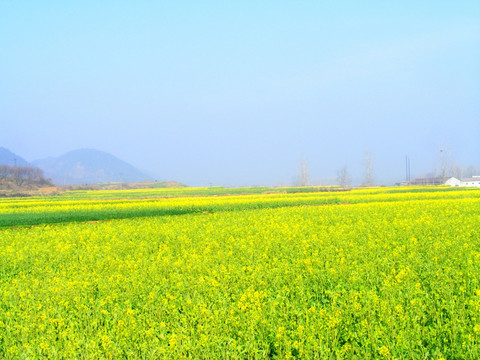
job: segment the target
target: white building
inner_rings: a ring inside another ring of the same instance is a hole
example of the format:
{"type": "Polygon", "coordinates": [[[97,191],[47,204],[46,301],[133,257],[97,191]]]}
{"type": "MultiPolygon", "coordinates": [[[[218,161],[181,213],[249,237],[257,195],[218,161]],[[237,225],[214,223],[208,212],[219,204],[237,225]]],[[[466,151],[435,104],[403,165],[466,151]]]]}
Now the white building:
{"type": "Polygon", "coordinates": [[[460,180],[454,177],[449,178],[445,183],[445,185],[453,186],[472,187],[480,187],[480,176],[473,176],[472,178],[468,178],[460,180]]]}

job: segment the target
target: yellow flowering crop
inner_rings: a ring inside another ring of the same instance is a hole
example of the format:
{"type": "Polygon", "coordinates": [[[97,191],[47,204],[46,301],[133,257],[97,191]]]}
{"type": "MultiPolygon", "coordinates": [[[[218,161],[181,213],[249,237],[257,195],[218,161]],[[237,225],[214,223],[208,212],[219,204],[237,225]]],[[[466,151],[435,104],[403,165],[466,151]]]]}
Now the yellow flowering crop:
{"type": "Polygon", "coordinates": [[[291,359],[453,359],[480,359],[480,192],[475,190],[457,190],[426,188],[383,188],[338,192],[115,200],[87,199],[9,199],[0,201],[0,215],[16,219],[40,217],[53,213],[66,216],[58,223],[41,223],[28,227],[5,227],[0,230],[0,358],[98,358],[291,359]],[[192,210],[159,216],[115,218],[127,211],[159,208],[192,210]],[[68,214],[89,211],[108,212],[115,221],[79,222],[68,214]]]}

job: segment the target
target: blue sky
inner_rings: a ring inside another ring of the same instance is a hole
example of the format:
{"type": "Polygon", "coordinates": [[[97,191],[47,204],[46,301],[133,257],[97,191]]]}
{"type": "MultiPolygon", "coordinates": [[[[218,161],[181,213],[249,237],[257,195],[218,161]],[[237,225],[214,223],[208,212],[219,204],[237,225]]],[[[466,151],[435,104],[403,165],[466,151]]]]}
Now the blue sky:
{"type": "Polygon", "coordinates": [[[410,156],[412,175],[420,175],[440,169],[440,149],[444,150],[450,162],[465,166],[480,164],[480,2],[476,1],[264,1],[260,2],[174,1],[19,1],[0,1],[0,144],[29,160],[58,155],[77,148],[93,148],[109,152],[164,180],[176,180],[192,185],[273,185],[294,183],[301,161],[305,158],[312,183],[328,183],[335,180],[337,170],[346,165],[355,182],[362,182],[365,152],[372,154],[376,184],[389,184],[404,179],[404,155],[410,156]]]}

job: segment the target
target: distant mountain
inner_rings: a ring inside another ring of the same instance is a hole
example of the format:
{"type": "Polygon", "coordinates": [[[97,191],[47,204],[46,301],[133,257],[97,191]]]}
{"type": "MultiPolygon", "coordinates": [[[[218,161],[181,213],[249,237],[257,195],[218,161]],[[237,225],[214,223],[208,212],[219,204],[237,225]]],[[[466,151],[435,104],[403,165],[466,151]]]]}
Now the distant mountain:
{"type": "Polygon", "coordinates": [[[102,151],[90,149],[79,149],[67,153],[57,158],[50,157],[45,159],[35,160],[32,164],[44,170],[46,177],[51,178],[54,183],[59,185],[86,184],[117,182],[127,182],[150,181],[150,177],[126,162],[119,159],[112,155],[102,151]]]}
{"type": "Polygon", "coordinates": [[[0,147],[0,165],[21,166],[31,166],[28,162],[18,155],[3,147],[0,147]]]}

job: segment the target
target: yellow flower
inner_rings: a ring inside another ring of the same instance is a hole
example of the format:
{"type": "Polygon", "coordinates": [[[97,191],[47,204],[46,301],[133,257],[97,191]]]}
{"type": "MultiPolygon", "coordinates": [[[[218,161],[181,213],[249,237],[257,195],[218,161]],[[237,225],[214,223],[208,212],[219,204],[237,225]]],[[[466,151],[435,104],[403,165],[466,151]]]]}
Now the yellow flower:
{"type": "Polygon", "coordinates": [[[389,347],[383,346],[379,349],[379,354],[384,357],[390,357],[390,352],[388,348],[389,347]]]}

